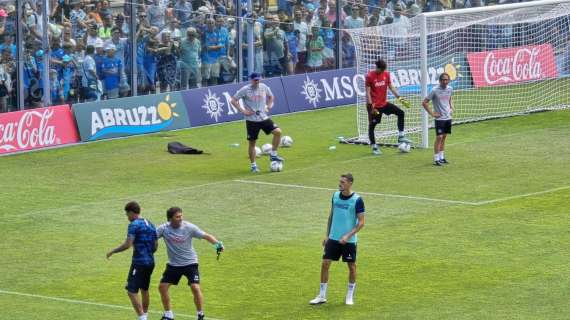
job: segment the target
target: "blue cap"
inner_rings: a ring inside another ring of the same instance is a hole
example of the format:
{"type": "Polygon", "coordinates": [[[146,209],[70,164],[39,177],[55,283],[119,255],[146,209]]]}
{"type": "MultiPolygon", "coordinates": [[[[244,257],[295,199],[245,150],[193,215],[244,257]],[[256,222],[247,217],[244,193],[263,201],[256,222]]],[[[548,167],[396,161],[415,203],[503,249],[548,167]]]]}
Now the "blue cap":
{"type": "Polygon", "coordinates": [[[44,51],[40,49],[36,51],[35,55],[38,57],[42,57],[44,55],[44,51]]]}
{"type": "Polygon", "coordinates": [[[253,80],[259,80],[261,79],[261,75],[258,73],[255,72],[250,74],[250,79],[253,80]]]}
{"type": "Polygon", "coordinates": [[[62,58],[63,62],[70,62],[72,60],[71,56],[67,55],[64,55],[62,58]]]}

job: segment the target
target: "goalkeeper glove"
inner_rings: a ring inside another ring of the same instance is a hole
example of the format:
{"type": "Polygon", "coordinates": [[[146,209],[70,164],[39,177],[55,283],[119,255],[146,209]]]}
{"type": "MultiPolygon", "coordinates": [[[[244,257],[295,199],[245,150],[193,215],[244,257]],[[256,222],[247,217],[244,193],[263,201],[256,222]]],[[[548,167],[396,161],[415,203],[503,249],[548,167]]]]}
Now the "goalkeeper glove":
{"type": "Polygon", "coordinates": [[[215,245],[216,252],[217,256],[217,260],[219,260],[219,258],[222,251],[223,253],[224,247],[222,241],[218,241],[215,245]]]}
{"type": "Polygon", "coordinates": [[[401,103],[404,107],[409,108],[411,107],[411,103],[406,99],[402,97],[398,97],[397,99],[399,103],[401,103]]]}

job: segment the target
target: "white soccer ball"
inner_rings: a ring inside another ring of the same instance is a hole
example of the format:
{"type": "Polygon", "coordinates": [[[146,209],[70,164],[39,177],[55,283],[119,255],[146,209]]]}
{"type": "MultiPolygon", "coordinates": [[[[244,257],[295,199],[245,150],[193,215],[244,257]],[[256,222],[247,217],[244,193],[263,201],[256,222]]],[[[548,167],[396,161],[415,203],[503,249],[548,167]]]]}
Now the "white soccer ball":
{"type": "Polygon", "coordinates": [[[271,173],[272,172],[279,172],[283,170],[283,162],[279,161],[271,161],[270,166],[271,173]]]}
{"type": "Polygon", "coordinates": [[[406,153],[410,152],[411,150],[411,145],[407,143],[402,143],[398,145],[398,148],[401,152],[406,153]]]}
{"type": "Polygon", "coordinates": [[[280,143],[282,147],[291,147],[293,143],[293,139],[289,136],[283,136],[281,139],[281,143],[280,143]]]}
{"type": "Polygon", "coordinates": [[[268,143],[262,145],[261,150],[263,154],[269,154],[272,150],[272,145],[268,143]]]}
{"type": "Polygon", "coordinates": [[[262,156],[263,155],[262,150],[258,147],[256,145],[255,149],[256,157],[258,158],[262,156]]]}

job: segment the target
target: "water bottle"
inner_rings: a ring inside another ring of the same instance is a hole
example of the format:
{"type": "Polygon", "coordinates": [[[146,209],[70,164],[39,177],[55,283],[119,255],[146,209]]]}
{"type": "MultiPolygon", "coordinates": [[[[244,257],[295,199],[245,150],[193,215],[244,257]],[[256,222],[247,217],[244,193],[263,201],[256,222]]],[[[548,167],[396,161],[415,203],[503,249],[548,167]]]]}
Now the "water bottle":
{"type": "Polygon", "coordinates": [[[335,151],[336,150],[336,146],[332,145],[331,147],[330,145],[328,149],[331,151],[335,151]]]}
{"type": "Polygon", "coordinates": [[[233,143],[228,146],[232,147],[238,147],[241,145],[238,143],[233,143]]]}

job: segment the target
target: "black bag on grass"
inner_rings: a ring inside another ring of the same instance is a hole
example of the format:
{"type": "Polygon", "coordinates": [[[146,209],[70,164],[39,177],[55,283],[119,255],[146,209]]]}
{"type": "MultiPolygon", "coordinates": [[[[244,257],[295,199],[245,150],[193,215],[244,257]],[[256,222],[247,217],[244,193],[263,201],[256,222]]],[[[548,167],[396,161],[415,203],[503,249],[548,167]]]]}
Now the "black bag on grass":
{"type": "Polygon", "coordinates": [[[196,149],[190,146],[187,146],[179,142],[169,142],[167,148],[169,153],[174,154],[203,154],[203,151],[201,150],[196,149]]]}

